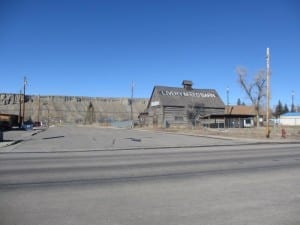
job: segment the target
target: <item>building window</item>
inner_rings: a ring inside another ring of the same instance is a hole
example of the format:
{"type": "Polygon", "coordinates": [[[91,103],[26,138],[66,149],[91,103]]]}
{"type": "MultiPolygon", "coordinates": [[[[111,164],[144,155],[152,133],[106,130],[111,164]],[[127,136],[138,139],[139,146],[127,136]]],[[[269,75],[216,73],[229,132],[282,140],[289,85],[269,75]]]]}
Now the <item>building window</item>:
{"type": "Polygon", "coordinates": [[[183,119],[184,121],[183,116],[175,116],[175,121],[183,121],[183,119]]]}

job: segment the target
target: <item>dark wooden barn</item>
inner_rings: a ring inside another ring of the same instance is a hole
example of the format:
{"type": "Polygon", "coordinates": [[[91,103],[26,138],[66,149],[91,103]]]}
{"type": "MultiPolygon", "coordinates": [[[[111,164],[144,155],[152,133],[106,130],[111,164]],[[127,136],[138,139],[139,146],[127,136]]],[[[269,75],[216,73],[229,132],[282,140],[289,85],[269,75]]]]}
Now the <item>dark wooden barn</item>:
{"type": "Polygon", "coordinates": [[[209,123],[209,126],[218,122],[217,118],[222,117],[224,126],[224,112],[225,106],[218,94],[214,89],[193,89],[191,81],[184,80],[182,83],[183,87],[179,88],[178,87],[154,86],[146,111],[140,115],[140,124],[147,126],[162,127],[166,128],[171,127],[188,127],[196,125],[202,122],[209,123]]]}

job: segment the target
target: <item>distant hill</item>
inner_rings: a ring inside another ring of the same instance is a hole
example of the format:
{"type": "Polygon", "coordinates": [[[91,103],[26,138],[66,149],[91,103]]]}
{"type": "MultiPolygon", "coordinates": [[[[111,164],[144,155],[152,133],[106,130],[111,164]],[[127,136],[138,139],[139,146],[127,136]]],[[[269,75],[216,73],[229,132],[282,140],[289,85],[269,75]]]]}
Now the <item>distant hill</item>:
{"type": "MultiPolygon", "coordinates": [[[[80,124],[93,122],[100,123],[109,123],[115,121],[120,121],[129,120],[131,117],[131,99],[127,98],[116,98],[94,97],[66,96],[46,96],[26,95],[25,114],[25,120],[31,119],[33,121],[42,121],[47,124],[49,118],[50,124],[61,123],[76,123],[80,124]]],[[[0,113],[19,114],[20,106],[20,95],[23,100],[23,96],[19,94],[0,93],[0,113]]],[[[145,111],[149,99],[137,98],[133,98],[132,111],[133,119],[137,120],[139,113],[145,111]]]]}

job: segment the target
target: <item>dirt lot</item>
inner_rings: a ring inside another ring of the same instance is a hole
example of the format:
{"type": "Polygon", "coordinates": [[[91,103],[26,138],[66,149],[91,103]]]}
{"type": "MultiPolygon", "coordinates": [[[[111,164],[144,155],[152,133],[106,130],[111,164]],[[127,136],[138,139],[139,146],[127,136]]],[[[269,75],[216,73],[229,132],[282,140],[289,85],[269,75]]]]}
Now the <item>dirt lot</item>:
{"type": "MultiPolygon", "coordinates": [[[[264,127],[255,128],[257,127],[253,128],[240,128],[218,129],[203,128],[189,129],[164,129],[164,131],[174,132],[178,133],[182,133],[198,135],[207,135],[237,138],[261,139],[266,139],[266,128],[264,127]]],[[[291,140],[300,140],[300,127],[271,127],[270,129],[271,131],[269,140],[284,140],[282,139],[291,140]],[[285,137],[283,137],[283,132],[282,134],[283,128],[285,131],[285,137]]]]}

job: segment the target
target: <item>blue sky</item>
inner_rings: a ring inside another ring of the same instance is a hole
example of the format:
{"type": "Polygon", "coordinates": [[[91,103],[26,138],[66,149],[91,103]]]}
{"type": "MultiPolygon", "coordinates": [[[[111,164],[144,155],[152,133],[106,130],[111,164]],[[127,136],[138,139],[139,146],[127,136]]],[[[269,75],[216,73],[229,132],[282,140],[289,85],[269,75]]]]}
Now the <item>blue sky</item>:
{"type": "Polygon", "coordinates": [[[291,102],[291,92],[295,90],[295,103],[300,106],[300,2],[296,0],[227,0],[200,0],[196,1],[172,0],[136,0],[84,1],[50,0],[39,1],[25,0],[0,0],[0,71],[1,85],[0,92],[18,93],[22,87],[24,75],[28,78],[28,94],[45,95],[66,95],[104,97],[127,97],[131,95],[130,87],[132,80],[135,84],[134,97],[149,97],[154,85],[180,86],[183,79],[192,80],[195,88],[209,88],[216,89],[226,104],[226,88],[229,87],[230,104],[235,104],[238,98],[247,103],[248,99],[238,84],[235,70],[238,65],[248,69],[250,79],[258,71],[265,68],[265,50],[269,46],[271,53],[271,84],[272,106],[280,100],[290,106],[291,102]]]}

